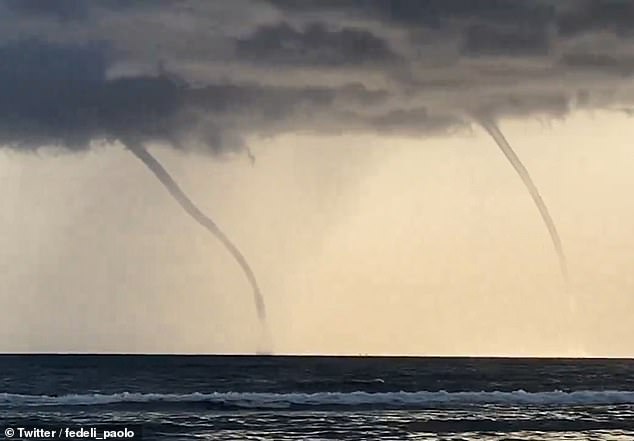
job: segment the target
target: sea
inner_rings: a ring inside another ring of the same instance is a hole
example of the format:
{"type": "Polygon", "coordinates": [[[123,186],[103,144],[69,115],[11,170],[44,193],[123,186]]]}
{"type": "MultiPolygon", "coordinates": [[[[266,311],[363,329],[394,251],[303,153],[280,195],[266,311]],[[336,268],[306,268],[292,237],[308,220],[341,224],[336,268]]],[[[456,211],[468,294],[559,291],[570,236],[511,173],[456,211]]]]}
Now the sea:
{"type": "MultiPolygon", "coordinates": [[[[108,355],[0,355],[0,429],[22,427],[87,428],[108,425],[133,428],[134,439],[161,440],[634,440],[634,360],[612,359],[551,359],[368,357],[108,355]]],[[[23,439],[14,431],[12,439],[23,439]]]]}

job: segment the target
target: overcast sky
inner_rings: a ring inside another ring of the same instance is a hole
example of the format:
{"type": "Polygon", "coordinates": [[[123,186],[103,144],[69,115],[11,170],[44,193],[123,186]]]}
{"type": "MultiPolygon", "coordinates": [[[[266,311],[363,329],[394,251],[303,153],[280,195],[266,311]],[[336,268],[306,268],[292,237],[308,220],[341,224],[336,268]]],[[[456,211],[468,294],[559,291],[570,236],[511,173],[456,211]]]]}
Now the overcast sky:
{"type": "Polygon", "coordinates": [[[634,108],[634,2],[613,0],[391,0],[150,1],[0,0],[0,285],[0,351],[254,352],[261,337],[249,287],[238,265],[220,244],[182,211],[151,174],[125,148],[143,144],[241,249],[252,266],[267,303],[274,350],[281,353],[364,353],[474,355],[631,355],[634,243],[634,206],[626,191],[634,185],[631,115],[634,108]],[[496,145],[473,116],[493,117],[531,173],[558,227],[570,266],[570,288],[566,291],[547,232],[528,193],[496,145]]]}

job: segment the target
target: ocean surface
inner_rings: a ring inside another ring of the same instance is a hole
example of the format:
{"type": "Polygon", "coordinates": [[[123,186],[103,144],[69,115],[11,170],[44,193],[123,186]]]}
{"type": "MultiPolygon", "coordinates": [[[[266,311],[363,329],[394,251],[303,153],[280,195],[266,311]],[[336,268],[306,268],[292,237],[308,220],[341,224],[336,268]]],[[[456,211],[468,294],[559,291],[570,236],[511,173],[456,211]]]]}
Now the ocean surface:
{"type": "Polygon", "coordinates": [[[634,440],[634,360],[618,360],[437,358],[196,356],[40,355],[1,355],[0,360],[0,422],[3,427],[20,424],[49,426],[111,424],[140,424],[145,440],[587,440],[634,440]]]}

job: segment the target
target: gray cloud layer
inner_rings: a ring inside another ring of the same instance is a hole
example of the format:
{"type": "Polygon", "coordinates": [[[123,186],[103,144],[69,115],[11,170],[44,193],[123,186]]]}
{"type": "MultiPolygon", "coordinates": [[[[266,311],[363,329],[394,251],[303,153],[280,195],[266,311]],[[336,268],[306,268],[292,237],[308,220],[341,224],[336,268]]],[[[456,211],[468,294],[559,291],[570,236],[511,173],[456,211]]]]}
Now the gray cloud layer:
{"type": "Polygon", "coordinates": [[[634,20],[634,3],[614,0],[419,0],[219,1],[85,1],[0,0],[0,144],[24,148],[55,144],[80,150],[92,139],[133,139],[215,151],[242,148],[246,136],[264,136],[293,131],[371,131],[422,135],[459,129],[469,124],[468,114],[485,112],[494,116],[545,114],[562,116],[574,106],[601,107],[629,107],[634,99],[630,84],[634,68],[634,37],[630,25],[634,20]]]}

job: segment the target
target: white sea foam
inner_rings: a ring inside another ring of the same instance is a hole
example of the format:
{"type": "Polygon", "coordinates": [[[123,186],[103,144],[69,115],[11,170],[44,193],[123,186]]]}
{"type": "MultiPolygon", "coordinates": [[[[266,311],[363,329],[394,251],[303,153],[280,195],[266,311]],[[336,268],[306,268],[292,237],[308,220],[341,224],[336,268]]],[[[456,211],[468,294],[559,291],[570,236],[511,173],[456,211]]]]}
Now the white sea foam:
{"type": "Polygon", "coordinates": [[[487,392],[448,392],[444,391],[432,392],[425,391],[415,392],[390,392],[376,393],[360,392],[278,393],[223,392],[178,394],[134,393],[126,392],[111,394],[73,394],[58,396],[43,396],[0,393],[0,407],[33,406],[61,406],[102,405],[122,403],[205,403],[250,408],[286,408],[296,406],[343,406],[348,407],[363,406],[421,408],[437,405],[465,405],[476,404],[519,405],[591,405],[634,404],[634,391],[578,391],[572,392],[556,391],[532,393],[521,390],[510,392],[491,391],[487,392]]]}

